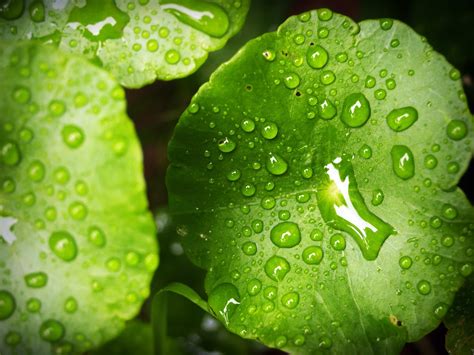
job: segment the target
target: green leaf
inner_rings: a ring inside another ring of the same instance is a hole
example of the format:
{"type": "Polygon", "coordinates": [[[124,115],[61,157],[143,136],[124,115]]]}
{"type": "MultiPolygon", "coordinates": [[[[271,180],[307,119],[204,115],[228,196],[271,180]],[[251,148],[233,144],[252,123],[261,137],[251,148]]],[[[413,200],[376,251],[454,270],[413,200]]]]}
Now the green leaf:
{"type": "Polygon", "coordinates": [[[472,272],[474,215],[473,208],[456,185],[469,163],[473,149],[472,117],[466,104],[458,72],[422,38],[403,23],[386,19],[365,21],[357,24],[348,18],[324,9],[289,18],[275,33],[268,33],[250,42],[231,60],[215,72],[210,81],[201,88],[180,120],[169,148],[170,166],[167,177],[171,210],[186,252],[196,264],[207,269],[206,288],[211,309],[231,331],[292,353],[324,352],[343,353],[398,353],[405,342],[415,341],[436,327],[464,280],[472,272]]]}
{"type": "Polygon", "coordinates": [[[22,0],[7,2],[0,13],[0,37],[7,40],[36,39],[46,43],[52,43],[67,51],[82,54],[100,64],[114,75],[122,85],[133,88],[140,87],[157,79],[168,80],[184,77],[196,71],[206,59],[209,52],[222,48],[230,37],[236,34],[242,26],[251,0],[238,0],[234,1],[222,0],[203,1],[193,0],[113,0],[63,1],[59,3],[51,0],[22,0]]]}
{"type": "Polygon", "coordinates": [[[456,295],[453,305],[448,312],[444,321],[444,323],[448,329],[448,332],[446,338],[446,347],[450,354],[459,355],[471,355],[474,348],[474,278],[470,277],[456,295]]]}
{"type": "Polygon", "coordinates": [[[123,90],[108,73],[90,64],[84,59],[63,54],[54,48],[31,43],[15,44],[1,42],[0,47],[0,71],[1,83],[0,106],[0,204],[0,250],[0,349],[3,354],[16,353],[81,352],[101,344],[117,335],[124,328],[124,321],[134,316],[149,293],[149,282],[158,262],[154,222],[148,210],[142,171],[142,156],[132,123],[126,116],[123,90]]]}

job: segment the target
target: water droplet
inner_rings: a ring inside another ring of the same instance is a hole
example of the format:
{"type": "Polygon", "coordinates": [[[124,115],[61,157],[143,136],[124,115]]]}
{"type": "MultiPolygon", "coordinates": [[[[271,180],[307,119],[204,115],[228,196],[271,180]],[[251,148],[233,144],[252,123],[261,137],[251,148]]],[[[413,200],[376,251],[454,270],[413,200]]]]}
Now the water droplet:
{"type": "Polygon", "coordinates": [[[448,204],[444,204],[442,208],[442,213],[445,218],[451,220],[455,219],[457,217],[458,213],[457,209],[452,205],[448,204]]]}
{"type": "Polygon", "coordinates": [[[29,12],[31,20],[35,22],[43,22],[45,18],[45,10],[43,2],[40,0],[36,0],[31,3],[29,7],[29,12]]]}
{"type": "Polygon", "coordinates": [[[372,196],[371,202],[374,206],[378,206],[379,205],[383,202],[384,198],[383,190],[377,189],[373,191],[372,196]]]}
{"type": "Polygon", "coordinates": [[[253,120],[249,119],[243,119],[241,123],[241,127],[245,132],[249,133],[254,131],[255,127],[255,123],[253,120]]]}
{"type": "Polygon", "coordinates": [[[146,46],[148,51],[152,52],[156,52],[158,49],[159,48],[158,41],[154,39],[150,39],[149,41],[148,39],[146,46]]]}
{"type": "Polygon", "coordinates": [[[317,10],[318,18],[322,21],[329,21],[333,16],[333,12],[329,9],[325,8],[322,8],[317,10]]]}
{"type": "Polygon", "coordinates": [[[208,303],[210,307],[216,316],[227,325],[240,304],[240,296],[238,291],[236,287],[229,283],[224,283],[217,286],[213,289],[209,295],[208,299],[208,303]]]}
{"type": "Polygon", "coordinates": [[[418,117],[418,113],[416,109],[410,106],[392,110],[387,116],[386,118],[388,126],[394,131],[399,132],[403,131],[409,128],[417,121],[418,117]]]}
{"type": "Polygon", "coordinates": [[[50,319],[43,322],[40,327],[39,333],[42,339],[49,342],[56,342],[62,339],[65,333],[65,330],[63,324],[58,321],[51,319],[50,319]]]}
{"type": "Polygon", "coordinates": [[[287,343],[287,338],[284,336],[278,336],[275,340],[275,347],[279,349],[283,348],[287,343]]]}
{"type": "Polygon", "coordinates": [[[309,66],[315,69],[320,69],[324,67],[327,63],[329,58],[328,53],[322,46],[319,45],[309,46],[306,55],[306,59],[309,66]]]}
{"type": "Polygon", "coordinates": [[[287,170],[288,166],[287,162],[279,155],[275,153],[269,153],[268,157],[266,161],[266,168],[271,174],[276,175],[280,175],[284,174],[287,170]]]}
{"type": "Polygon", "coordinates": [[[465,122],[460,120],[454,120],[450,121],[447,127],[447,133],[448,137],[456,141],[460,140],[466,137],[467,133],[467,126],[465,122]]]}
{"type": "Polygon", "coordinates": [[[269,210],[274,208],[276,204],[276,202],[274,198],[270,196],[269,196],[262,198],[261,203],[262,208],[269,210]]]}
{"type": "Polygon", "coordinates": [[[365,87],[368,88],[373,88],[376,84],[376,79],[372,76],[368,75],[366,78],[365,83],[365,87]]]}
{"type": "Polygon", "coordinates": [[[318,106],[319,115],[322,119],[329,120],[333,118],[336,114],[337,110],[335,106],[330,100],[326,99],[324,99],[318,106]]]}
{"type": "Polygon", "coordinates": [[[330,243],[334,250],[340,251],[345,250],[346,246],[346,242],[344,237],[342,234],[339,233],[333,234],[330,239],[330,243]]]}
{"type": "Polygon", "coordinates": [[[33,161],[28,168],[28,177],[33,181],[37,182],[42,181],[45,175],[45,169],[44,164],[39,161],[33,161]]]}
{"type": "Polygon", "coordinates": [[[353,93],[345,98],[341,116],[341,120],[348,126],[353,128],[362,126],[366,123],[370,116],[371,112],[370,105],[368,101],[365,96],[361,93],[353,93]]]}
{"type": "Polygon", "coordinates": [[[17,332],[13,331],[9,331],[5,336],[4,341],[6,344],[12,347],[17,345],[20,344],[20,343],[22,339],[21,335],[17,332]]]}
{"type": "Polygon", "coordinates": [[[232,170],[226,175],[226,176],[229,181],[236,181],[241,177],[241,173],[240,170],[236,169],[232,170]]]}
{"type": "Polygon", "coordinates": [[[261,290],[262,285],[260,281],[257,279],[253,279],[249,281],[247,285],[247,290],[249,294],[249,295],[254,296],[258,294],[261,290]]]}
{"type": "Polygon", "coordinates": [[[399,260],[399,266],[403,269],[409,269],[412,265],[413,261],[412,261],[411,257],[407,256],[402,256],[399,260]]]}
{"type": "Polygon", "coordinates": [[[49,241],[49,245],[54,254],[61,259],[67,262],[71,261],[75,259],[77,255],[77,246],[75,240],[71,234],[67,232],[63,231],[59,231],[51,234],[49,241]]]}
{"type": "MultiPolygon", "coordinates": [[[[346,158],[342,158],[338,157],[328,164],[320,168],[317,189],[317,200],[319,209],[323,218],[329,226],[338,230],[348,233],[357,243],[365,259],[370,260],[374,260],[377,256],[384,242],[390,235],[394,234],[393,228],[368,209],[361,194],[358,189],[351,162],[346,158]]],[[[344,237],[331,237],[335,242],[339,239],[344,237]]],[[[337,243],[336,247],[342,247],[342,240],[341,243],[337,243]]]]}
{"type": "Polygon", "coordinates": [[[434,216],[430,218],[430,226],[435,229],[436,229],[440,228],[442,224],[442,220],[438,217],[436,216],[434,216]]]}
{"type": "Polygon", "coordinates": [[[264,267],[266,275],[271,279],[278,282],[283,280],[290,270],[290,265],[286,259],[280,256],[274,255],[267,260],[264,267]]]}
{"type": "Polygon", "coordinates": [[[301,239],[300,231],[298,225],[292,222],[282,222],[273,227],[270,234],[270,238],[275,245],[281,248],[292,248],[300,243],[301,239]]]}
{"type": "Polygon", "coordinates": [[[70,13],[67,26],[74,28],[80,28],[84,37],[93,42],[101,42],[110,39],[118,39],[123,37],[123,30],[129,21],[130,19],[127,13],[123,12],[116,6],[115,2],[104,2],[100,0],[87,0],[84,7],[74,7],[70,13]]]}
{"type": "Polygon", "coordinates": [[[282,304],[287,308],[292,309],[296,308],[299,303],[299,294],[296,292],[290,292],[282,296],[281,301],[282,304]]]}
{"type": "Polygon", "coordinates": [[[394,173],[400,178],[404,180],[410,179],[414,176],[415,172],[415,166],[414,159],[413,155],[411,151],[407,146],[403,145],[394,145],[391,150],[392,166],[394,173]]]}
{"type": "Polygon", "coordinates": [[[295,73],[288,73],[284,78],[284,83],[287,88],[292,89],[293,89],[299,86],[300,82],[300,77],[295,73]]]}
{"type": "Polygon", "coordinates": [[[0,6],[0,17],[1,17],[7,20],[13,20],[18,18],[22,15],[24,11],[25,1],[23,0],[16,1],[14,0],[7,0],[2,2],[0,6]]]}
{"type": "Polygon", "coordinates": [[[72,203],[71,203],[68,209],[68,211],[71,217],[76,220],[83,220],[87,217],[88,212],[87,208],[82,202],[76,201],[72,203]]]}
{"type": "Polygon", "coordinates": [[[247,183],[243,185],[241,189],[242,194],[247,197],[250,197],[254,195],[256,191],[256,186],[251,183],[247,183]]]}
{"type": "Polygon", "coordinates": [[[446,304],[441,302],[441,303],[436,304],[433,311],[434,315],[438,320],[442,320],[445,316],[449,308],[450,307],[446,304]]]}
{"type": "Polygon", "coordinates": [[[48,107],[49,111],[53,116],[57,117],[61,116],[65,113],[66,109],[66,106],[63,101],[57,100],[52,100],[49,105],[48,107]]]}
{"type": "Polygon", "coordinates": [[[324,85],[329,85],[333,83],[335,80],[336,78],[335,73],[329,70],[324,70],[320,75],[320,82],[324,85]]]}
{"type": "Polygon", "coordinates": [[[422,280],[418,282],[417,287],[419,293],[423,295],[428,295],[431,291],[431,283],[425,280],[422,280]]]}
{"type": "Polygon", "coordinates": [[[264,138],[269,140],[273,139],[277,136],[278,132],[278,127],[275,123],[271,122],[267,122],[263,127],[261,133],[264,138]]]}
{"type": "Polygon", "coordinates": [[[24,278],[27,286],[33,288],[41,288],[47,285],[48,279],[47,275],[43,272],[32,272],[34,273],[27,274],[24,278]]]}
{"type": "Polygon", "coordinates": [[[461,76],[460,72],[458,72],[460,71],[454,68],[452,68],[449,73],[449,77],[454,81],[459,80],[461,76]]]}
{"type": "Polygon", "coordinates": [[[176,64],[179,62],[180,58],[181,57],[179,52],[178,51],[174,49],[169,49],[165,54],[165,59],[167,63],[172,64],[176,64]]]}
{"type": "Polygon", "coordinates": [[[372,156],[372,151],[371,147],[366,144],[365,144],[359,149],[358,153],[362,158],[366,159],[370,159],[372,156]]]}
{"type": "MultiPolygon", "coordinates": [[[[317,246],[311,246],[306,248],[305,248],[302,254],[302,258],[304,262],[310,265],[316,265],[320,263],[322,261],[323,257],[323,251],[321,247],[317,246]]],[[[321,238],[322,240],[322,236],[321,234],[321,238]]]]}
{"type": "Polygon", "coordinates": [[[6,320],[7,319],[11,317],[11,316],[14,312],[16,308],[16,304],[15,299],[11,293],[5,290],[0,290],[0,321],[6,320]]]}
{"type": "Polygon", "coordinates": [[[426,156],[424,160],[424,166],[429,169],[433,169],[437,166],[438,162],[437,158],[433,155],[430,154],[426,156]]]}
{"type": "Polygon", "coordinates": [[[327,336],[323,336],[319,338],[319,342],[318,346],[323,349],[328,349],[332,347],[332,339],[327,336]]]}
{"type": "Polygon", "coordinates": [[[212,37],[220,38],[226,34],[230,25],[229,18],[224,9],[215,3],[198,1],[196,0],[162,0],[160,3],[162,9],[176,17],[180,21],[212,37]]]}
{"type": "Polygon", "coordinates": [[[262,52],[262,56],[268,61],[271,62],[275,60],[276,56],[275,52],[272,50],[267,49],[262,52]]]}
{"type": "Polygon", "coordinates": [[[233,151],[236,147],[236,143],[232,140],[227,137],[224,138],[220,140],[219,139],[218,146],[219,150],[225,153],[228,153],[233,151]]]}
{"type": "Polygon", "coordinates": [[[386,91],[383,89],[378,89],[374,92],[374,96],[377,100],[381,100],[385,99],[386,95],[386,91]]]}
{"type": "Polygon", "coordinates": [[[31,93],[29,89],[25,87],[19,86],[13,90],[12,97],[14,101],[20,104],[25,104],[29,102],[31,98],[31,93]]]}
{"type": "Polygon", "coordinates": [[[391,19],[384,18],[379,20],[380,24],[380,28],[385,31],[390,30],[392,28],[393,24],[393,20],[391,19]]]}
{"type": "Polygon", "coordinates": [[[106,238],[104,233],[100,228],[96,227],[91,227],[88,232],[88,240],[93,244],[98,247],[102,247],[105,246],[106,242],[106,238]]]}
{"type": "Polygon", "coordinates": [[[463,277],[467,277],[471,275],[473,270],[472,264],[468,263],[465,264],[461,266],[460,272],[463,277]]]}
{"type": "Polygon", "coordinates": [[[250,256],[255,255],[257,251],[257,247],[255,243],[248,241],[250,242],[245,242],[242,246],[242,250],[244,253],[245,254],[250,256]]]}
{"type": "Polygon", "coordinates": [[[10,166],[14,166],[18,164],[21,160],[21,155],[20,150],[18,146],[15,142],[8,141],[0,145],[0,152],[1,162],[5,165],[10,166]]]}
{"type": "Polygon", "coordinates": [[[28,312],[33,313],[38,313],[41,309],[41,307],[42,305],[40,300],[36,298],[32,298],[28,300],[26,304],[26,309],[27,307],[28,312]]]}
{"type": "Polygon", "coordinates": [[[76,312],[78,308],[78,304],[75,298],[73,297],[68,297],[65,302],[64,307],[64,311],[71,314],[76,312]]]}
{"type": "Polygon", "coordinates": [[[454,245],[454,238],[450,236],[443,236],[441,239],[441,244],[446,247],[452,247],[450,246],[454,245]]]}

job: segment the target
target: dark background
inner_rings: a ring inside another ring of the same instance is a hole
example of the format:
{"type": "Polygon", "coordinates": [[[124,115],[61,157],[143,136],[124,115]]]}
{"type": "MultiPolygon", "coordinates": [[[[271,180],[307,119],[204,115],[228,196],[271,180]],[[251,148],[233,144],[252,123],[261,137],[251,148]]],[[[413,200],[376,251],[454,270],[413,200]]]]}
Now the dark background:
{"type": "MultiPolygon", "coordinates": [[[[388,17],[401,20],[426,37],[431,45],[461,71],[463,83],[471,111],[474,107],[474,0],[400,0],[396,1],[370,0],[253,0],[244,28],[222,50],[210,54],[208,61],[194,74],[184,79],[167,82],[157,82],[140,90],[127,90],[128,112],[134,122],[143,147],[148,196],[151,209],[157,212],[161,250],[160,267],[153,284],[154,291],[172,281],[182,281],[202,292],[204,273],[189,263],[176,244],[174,232],[166,214],[167,194],[165,183],[165,176],[167,165],[167,146],[179,117],[201,85],[208,80],[209,76],[220,64],[229,59],[247,41],[266,32],[273,31],[288,17],[315,8],[326,7],[357,20],[388,17]]],[[[176,346],[182,352],[190,354],[210,354],[212,350],[227,354],[279,354],[280,352],[264,348],[254,342],[244,340],[230,334],[207,318],[208,325],[203,327],[203,314],[198,308],[177,296],[170,300],[170,332],[176,339],[176,346]]],[[[438,329],[416,343],[406,345],[402,354],[447,354],[444,346],[445,328],[441,325],[438,329]]],[[[474,181],[474,170],[472,164],[460,183],[470,200],[474,200],[472,185],[474,181]]],[[[149,320],[149,304],[146,304],[141,315],[142,319],[149,320]]]]}

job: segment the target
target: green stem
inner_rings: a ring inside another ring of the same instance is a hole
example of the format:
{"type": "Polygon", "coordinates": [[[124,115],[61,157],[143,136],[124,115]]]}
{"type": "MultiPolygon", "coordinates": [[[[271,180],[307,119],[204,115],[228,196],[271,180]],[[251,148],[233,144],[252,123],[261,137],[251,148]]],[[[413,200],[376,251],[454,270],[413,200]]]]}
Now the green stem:
{"type": "Polygon", "coordinates": [[[168,350],[167,321],[167,299],[168,293],[175,293],[187,299],[199,307],[207,313],[211,314],[207,302],[202,299],[197,292],[188,286],[180,283],[171,283],[156,293],[153,298],[152,303],[152,323],[154,338],[154,347],[156,355],[164,355],[169,354],[168,350]]]}

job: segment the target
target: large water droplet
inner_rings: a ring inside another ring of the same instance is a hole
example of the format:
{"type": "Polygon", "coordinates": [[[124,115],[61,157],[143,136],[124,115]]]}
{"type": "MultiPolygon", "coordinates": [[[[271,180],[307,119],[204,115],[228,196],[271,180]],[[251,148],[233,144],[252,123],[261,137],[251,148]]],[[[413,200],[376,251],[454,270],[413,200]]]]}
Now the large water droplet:
{"type": "Polygon", "coordinates": [[[465,122],[460,120],[453,120],[451,121],[450,121],[447,127],[447,133],[448,137],[456,141],[463,139],[467,134],[467,126],[465,122]]]}
{"type": "Polygon", "coordinates": [[[49,241],[49,246],[56,256],[63,260],[68,262],[74,260],[77,255],[77,246],[75,240],[71,234],[67,232],[63,231],[59,231],[51,234],[49,241]]]}
{"type": "Polygon", "coordinates": [[[16,308],[16,306],[15,299],[11,293],[5,290],[0,290],[0,321],[6,320],[7,319],[11,317],[11,316],[14,312],[16,308]]]}
{"type": "Polygon", "coordinates": [[[218,146],[219,150],[225,153],[228,153],[233,151],[236,147],[236,143],[232,140],[227,137],[224,138],[220,140],[219,139],[218,146]]]}
{"type": "Polygon", "coordinates": [[[28,287],[35,288],[41,288],[47,285],[48,279],[47,275],[43,272],[32,272],[34,273],[27,274],[24,278],[26,283],[28,287]]]}
{"type": "Polygon", "coordinates": [[[270,238],[275,245],[281,248],[291,248],[299,244],[301,240],[300,230],[297,224],[292,222],[282,222],[273,227],[270,234],[270,238]]]}
{"type": "Polygon", "coordinates": [[[322,260],[324,254],[322,248],[318,246],[312,246],[305,248],[302,254],[302,258],[304,262],[310,265],[315,265],[319,264],[322,260]]]}
{"type": "Polygon", "coordinates": [[[236,287],[229,283],[224,283],[217,286],[213,289],[209,295],[208,299],[208,303],[213,312],[216,314],[217,318],[224,322],[227,326],[231,318],[240,304],[240,296],[238,291],[236,287]]]}
{"type": "Polygon", "coordinates": [[[309,47],[306,54],[306,59],[309,66],[315,69],[320,69],[324,67],[327,63],[329,58],[328,53],[322,46],[318,45],[314,45],[309,47]]]}
{"type": "Polygon", "coordinates": [[[266,168],[271,174],[276,175],[280,175],[284,174],[287,170],[288,166],[287,162],[279,155],[275,153],[269,153],[266,163],[266,168]]]}
{"type": "Polygon", "coordinates": [[[403,145],[394,145],[391,150],[392,166],[393,170],[398,177],[404,180],[410,179],[414,176],[415,172],[415,164],[413,155],[411,151],[407,146],[403,145]]]}
{"type": "Polygon", "coordinates": [[[336,229],[348,233],[357,243],[362,252],[363,256],[368,260],[374,260],[377,256],[384,242],[390,235],[394,234],[393,228],[369,210],[366,205],[363,198],[358,189],[352,165],[346,158],[336,158],[330,163],[323,166],[319,173],[319,179],[317,191],[317,199],[320,212],[327,224],[336,229]]]}
{"type": "Polygon", "coordinates": [[[371,112],[370,104],[366,98],[362,93],[354,93],[349,95],[345,98],[341,116],[341,120],[348,126],[353,128],[362,126],[366,123],[370,116],[371,112]]]}
{"type": "Polygon", "coordinates": [[[227,13],[217,4],[205,1],[189,0],[160,0],[161,8],[174,15],[178,20],[196,29],[213,37],[221,37],[226,34],[229,28],[229,19],[227,13]]]}
{"type": "Polygon", "coordinates": [[[45,8],[42,0],[35,0],[30,4],[29,8],[29,12],[31,20],[35,22],[43,22],[45,19],[45,8]]]}
{"type": "Polygon", "coordinates": [[[25,5],[25,1],[23,0],[5,0],[0,3],[0,17],[1,17],[7,20],[13,20],[18,18],[23,14],[25,5]]]}
{"type": "Polygon", "coordinates": [[[299,294],[296,292],[290,292],[282,296],[281,301],[282,304],[287,308],[292,309],[296,308],[299,303],[299,294]]]}
{"type": "Polygon", "coordinates": [[[282,281],[290,270],[290,265],[286,259],[280,256],[274,255],[267,260],[264,267],[266,275],[271,279],[275,281],[282,281]]]}
{"type": "Polygon", "coordinates": [[[416,109],[410,106],[409,107],[405,107],[397,109],[392,110],[387,116],[386,120],[389,127],[396,132],[400,132],[405,130],[409,128],[417,121],[418,117],[418,113],[416,109]]]}
{"type": "Polygon", "coordinates": [[[62,339],[65,333],[65,330],[63,325],[59,321],[51,319],[50,319],[43,322],[40,327],[39,333],[42,339],[49,342],[56,342],[62,339]]]}
{"type": "Polygon", "coordinates": [[[97,42],[109,39],[117,39],[123,37],[123,30],[129,21],[130,19],[127,13],[121,11],[116,5],[114,1],[109,1],[105,2],[101,0],[87,0],[85,6],[81,7],[74,7],[69,16],[67,26],[76,29],[80,27],[84,36],[89,40],[97,42]]]}
{"type": "Polygon", "coordinates": [[[10,166],[14,166],[18,164],[21,160],[21,155],[20,150],[18,146],[15,142],[9,141],[6,142],[0,145],[0,152],[1,162],[5,165],[10,166]]]}

